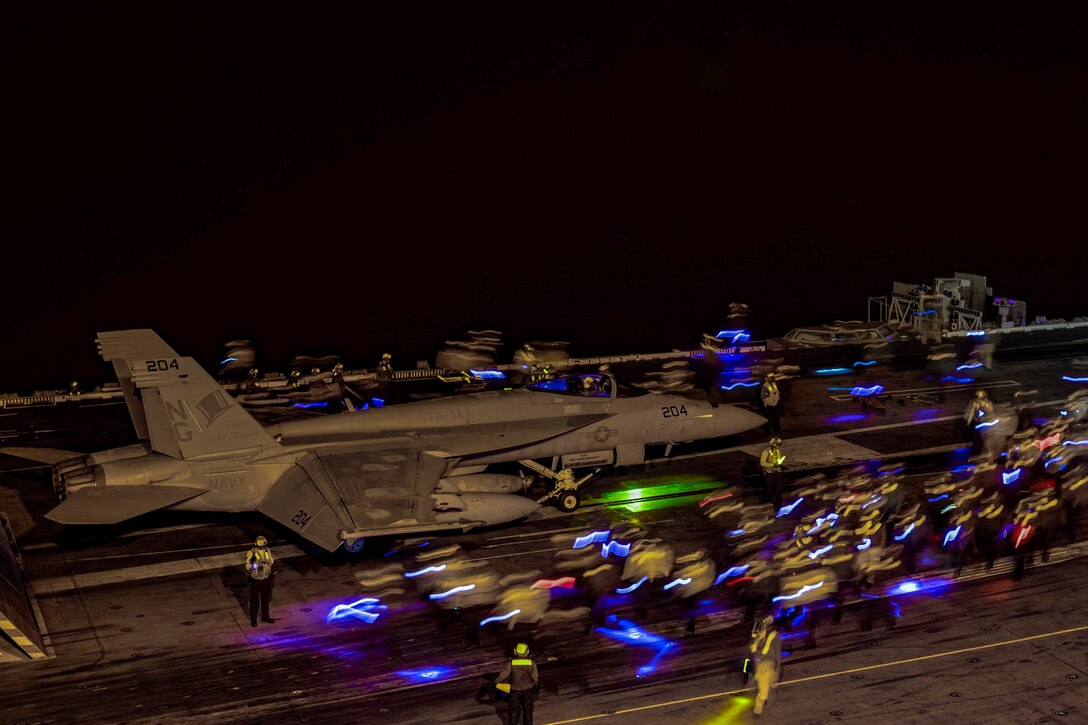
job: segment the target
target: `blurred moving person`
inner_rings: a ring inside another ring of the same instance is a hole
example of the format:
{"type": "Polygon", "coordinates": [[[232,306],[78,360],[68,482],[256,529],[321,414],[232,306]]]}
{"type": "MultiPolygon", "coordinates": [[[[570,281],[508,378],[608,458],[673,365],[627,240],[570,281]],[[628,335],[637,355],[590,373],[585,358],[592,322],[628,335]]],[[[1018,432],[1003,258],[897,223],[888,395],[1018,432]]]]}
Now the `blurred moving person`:
{"type": "Polygon", "coordinates": [[[781,638],[772,615],[766,615],[753,631],[748,666],[753,669],[756,688],[756,696],[753,713],[758,718],[770,698],[772,688],[776,685],[779,679],[782,653],[781,638]]]}

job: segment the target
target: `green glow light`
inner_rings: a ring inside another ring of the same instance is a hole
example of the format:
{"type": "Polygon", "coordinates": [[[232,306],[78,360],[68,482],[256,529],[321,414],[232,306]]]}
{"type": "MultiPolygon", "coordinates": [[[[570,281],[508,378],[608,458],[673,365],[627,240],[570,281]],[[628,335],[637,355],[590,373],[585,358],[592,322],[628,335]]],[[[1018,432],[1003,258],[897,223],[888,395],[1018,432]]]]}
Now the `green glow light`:
{"type": "Polygon", "coordinates": [[[632,484],[643,484],[635,488],[601,493],[595,498],[586,500],[586,503],[617,503],[647,498],[690,493],[697,491],[705,491],[720,487],[724,484],[720,481],[715,481],[703,476],[687,476],[683,477],[669,477],[668,482],[648,486],[644,484],[653,481],[631,481],[632,484]]]}
{"type": "Polygon", "coordinates": [[[685,496],[676,496],[665,498],[647,500],[609,506],[609,508],[617,510],[624,510],[633,513],[638,513],[663,509],[679,506],[694,504],[704,499],[704,493],[697,493],[697,494],[685,496]]]}
{"type": "Polygon", "coordinates": [[[731,698],[729,703],[725,711],[709,720],[703,725],[731,725],[735,723],[741,722],[740,715],[754,704],[754,698],[741,696],[731,698]]]}

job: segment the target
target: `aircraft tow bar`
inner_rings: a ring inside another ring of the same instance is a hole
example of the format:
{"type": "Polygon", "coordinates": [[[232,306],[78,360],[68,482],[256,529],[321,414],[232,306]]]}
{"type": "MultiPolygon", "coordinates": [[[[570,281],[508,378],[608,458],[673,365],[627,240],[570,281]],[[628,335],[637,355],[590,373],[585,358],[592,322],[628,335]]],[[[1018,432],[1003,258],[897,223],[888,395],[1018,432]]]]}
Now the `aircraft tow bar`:
{"type": "Polygon", "coordinates": [[[566,468],[556,472],[530,459],[518,461],[519,463],[545,476],[554,480],[555,484],[551,491],[536,501],[541,504],[554,500],[557,507],[564,512],[574,511],[580,503],[579,487],[599,472],[600,468],[594,468],[591,472],[576,480],[572,469],[566,468]]]}

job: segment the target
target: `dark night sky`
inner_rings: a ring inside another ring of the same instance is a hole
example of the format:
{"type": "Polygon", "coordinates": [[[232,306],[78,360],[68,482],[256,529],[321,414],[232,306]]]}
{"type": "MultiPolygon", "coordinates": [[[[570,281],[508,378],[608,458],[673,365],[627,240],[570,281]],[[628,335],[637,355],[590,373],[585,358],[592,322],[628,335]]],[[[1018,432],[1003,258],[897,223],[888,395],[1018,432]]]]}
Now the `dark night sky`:
{"type": "Polygon", "coordinates": [[[1088,315],[1085,240],[1088,96],[1085,18],[1041,12],[995,15],[991,4],[951,16],[938,5],[867,3],[833,16],[785,3],[732,4],[704,13],[687,6],[638,9],[603,3],[536,6],[453,3],[334,12],[252,3],[23,5],[7,10],[1,38],[5,107],[4,275],[0,285],[0,391],[109,380],[109,370],[95,355],[95,332],[150,326],[181,352],[213,365],[231,337],[251,337],[266,368],[282,367],[292,353],[341,353],[352,366],[370,366],[384,349],[407,367],[473,326],[502,329],[509,348],[531,339],[566,339],[577,353],[648,351],[687,346],[723,324],[729,301],[751,304],[756,336],[779,335],[797,324],[864,318],[866,296],[889,294],[893,280],[924,282],[959,271],[986,274],[996,293],[1026,299],[1030,315],[1088,315]]]}

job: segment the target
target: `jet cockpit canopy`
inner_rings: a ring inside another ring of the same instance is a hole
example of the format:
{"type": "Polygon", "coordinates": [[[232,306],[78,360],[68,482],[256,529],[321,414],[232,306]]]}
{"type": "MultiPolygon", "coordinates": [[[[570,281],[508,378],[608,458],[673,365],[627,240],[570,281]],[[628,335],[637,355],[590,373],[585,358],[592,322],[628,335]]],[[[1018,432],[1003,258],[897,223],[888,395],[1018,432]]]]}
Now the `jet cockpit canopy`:
{"type": "Polygon", "coordinates": [[[648,394],[648,391],[619,384],[611,374],[587,373],[583,374],[574,374],[546,379],[526,386],[527,389],[539,392],[548,392],[561,395],[596,398],[637,397],[648,394]]]}

